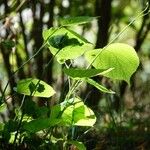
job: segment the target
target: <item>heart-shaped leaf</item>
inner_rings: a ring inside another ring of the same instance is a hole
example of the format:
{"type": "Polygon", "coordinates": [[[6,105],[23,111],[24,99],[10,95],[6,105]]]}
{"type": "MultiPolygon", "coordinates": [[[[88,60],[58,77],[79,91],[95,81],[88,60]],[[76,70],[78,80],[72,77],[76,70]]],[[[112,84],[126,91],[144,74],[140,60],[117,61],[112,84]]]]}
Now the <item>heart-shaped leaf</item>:
{"type": "Polygon", "coordinates": [[[130,46],[126,44],[120,43],[115,43],[113,44],[112,44],[103,48],[104,49],[97,49],[86,52],[85,56],[88,62],[93,64],[92,65],[97,69],[103,69],[110,68],[114,68],[115,69],[111,71],[103,75],[105,76],[113,79],[124,80],[129,84],[130,84],[130,78],[132,75],[136,70],[139,64],[139,59],[133,47],[130,46]],[[94,63],[93,61],[94,59],[94,63]]]}

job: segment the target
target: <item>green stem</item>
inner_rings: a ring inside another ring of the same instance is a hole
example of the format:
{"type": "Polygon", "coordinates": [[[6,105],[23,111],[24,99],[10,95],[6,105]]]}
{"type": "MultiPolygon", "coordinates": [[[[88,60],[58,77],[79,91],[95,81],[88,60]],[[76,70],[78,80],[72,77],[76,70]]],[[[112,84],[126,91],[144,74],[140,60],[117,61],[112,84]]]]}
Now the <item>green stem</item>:
{"type": "Polygon", "coordinates": [[[25,100],[25,96],[24,94],[22,101],[22,105],[23,109],[19,123],[17,128],[14,140],[13,144],[15,145],[13,146],[17,146],[16,143],[19,132],[22,122],[24,115],[24,104],[25,100]]]}

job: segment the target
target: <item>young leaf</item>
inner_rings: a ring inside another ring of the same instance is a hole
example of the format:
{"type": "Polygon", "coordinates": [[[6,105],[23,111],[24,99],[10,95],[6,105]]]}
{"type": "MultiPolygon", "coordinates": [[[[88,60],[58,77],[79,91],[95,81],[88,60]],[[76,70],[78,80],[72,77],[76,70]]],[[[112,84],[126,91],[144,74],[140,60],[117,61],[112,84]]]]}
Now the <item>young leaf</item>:
{"type": "Polygon", "coordinates": [[[111,90],[110,90],[103,86],[98,83],[92,79],[88,78],[83,78],[85,79],[80,79],[84,81],[85,81],[95,87],[99,90],[105,93],[115,94],[115,92],[111,90]]]}
{"type": "Polygon", "coordinates": [[[105,48],[105,46],[103,49],[99,49],[88,51],[85,55],[86,58],[89,63],[91,63],[92,61],[93,63],[91,64],[97,69],[103,69],[110,68],[114,68],[115,69],[111,71],[103,75],[105,76],[114,79],[123,80],[130,84],[130,78],[134,72],[135,72],[139,64],[139,59],[133,47],[130,46],[126,44],[120,43],[114,43],[105,48]],[[97,56],[98,53],[99,55],[96,59],[94,58],[97,56]],[[96,60],[93,62],[93,61],[94,59],[96,60]]]}
{"type": "Polygon", "coordinates": [[[88,23],[92,21],[98,17],[81,16],[77,16],[79,17],[73,17],[61,18],[60,21],[61,25],[64,26],[78,25],[88,23]]]}
{"type": "Polygon", "coordinates": [[[64,73],[73,78],[79,79],[82,78],[86,78],[93,77],[99,75],[104,75],[104,74],[109,72],[114,69],[112,68],[110,68],[106,70],[107,69],[84,69],[72,68],[66,69],[68,68],[63,68],[64,73]]]}
{"type": "Polygon", "coordinates": [[[58,62],[62,64],[63,63],[67,60],[69,59],[73,59],[78,57],[82,55],[85,51],[90,50],[93,48],[93,45],[90,43],[85,39],[78,34],[71,30],[64,27],[61,28],[57,30],[53,28],[45,31],[43,32],[43,36],[44,40],[47,40],[48,46],[50,50],[53,55],[56,55],[58,62]]]}
{"type": "Polygon", "coordinates": [[[82,142],[70,140],[66,143],[71,144],[75,146],[75,149],[82,150],[86,150],[86,147],[85,146],[82,142]]]}
{"type": "Polygon", "coordinates": [[[93,111],[84,104],[80,99],[76,98],[72,98],[72,99],[63,102],[59,105],[54,106],[54,108],[52,108],[52,110],[50,118],[54,119],[56,116],[56,118],[60,118],[63,120],[60,123],[60,125],[68,126],[72,125],[79,126],[93,126],[95,124],[96,120],[96,116],[95,116],[93,111]]]}
{"type": "Polygon", "coordinates": [[[53,88],[49,85],[43,81],[42,81],[38,79],[28,78],[26,79],[20,80],[17,84],[17,91],[18,93],[30,96],[45,97],[50,97],[55,94],[55,92],[53,88]]]}

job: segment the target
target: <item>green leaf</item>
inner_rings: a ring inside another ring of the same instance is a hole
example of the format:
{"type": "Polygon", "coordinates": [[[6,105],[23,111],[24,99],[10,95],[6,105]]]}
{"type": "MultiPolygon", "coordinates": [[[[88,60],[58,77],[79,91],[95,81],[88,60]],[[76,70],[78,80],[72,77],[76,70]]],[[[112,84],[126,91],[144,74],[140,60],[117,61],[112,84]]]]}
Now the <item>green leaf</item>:
{"type": "Polygon", "coordinates": [[[52,120],[57,118],[58,119],[63,119],[61,118],[62,112],[64,108],[65,107],[61,106],[61,102],[60,104],[56,105],[51,108],[50,119],[52,119],[52,120]]]}
{"type": "Polygon", "coordinates": [[[1,43],[5,48],[10,49],[14,47],[15,47],[15,42],[11,40],[7,39],[7,40],[2,41],[2,43],[1,43]]]}
{"type": "Polygon", "coordinates": [[[72,98],[71,100],[65,101],[60,104],[53,107],[52,109],[50,118],[53,119],[61,119],[61,122],[58,124],[65,126],[75,125],[76,126],[93,126],[95,124],[96,120],[96,116],[95,116],[93,111],[89,108],[78,98],[72,98]]]}
{"type": "Polygon", "coordinates": [[[132,75],[136,70],[139,64],[139,59],[133,47],[130,46],[126,44],[120,43],[115,43],[113,44],[112,44],[103,48],[104,49],[99,49],[88,51],[85,55],[86,58],[89,63],[91,63],[92,62],[94,63],[92,64],[96,69],[104,69],[109,68],[113,68],[115,69],[111,71],[103,75],[105,76],[114,79],[123,80],[130,84],[130,78],[132,75]],[[100,55],[96,58],[96,59],[95,58],[98,54],[100,55]],[[93,62],[93,60],[95,59],[95,61],[93,62]]]}
{"type": "Polygon", "coordinates": [[[58,29],[58,28],[51,27],[51,28],[47,30],[43,30],[42,35],[45,41],[55,33],[58,29]]]}
{"type": "Polygon", "coordinates": [[[93,48],[93,45],[90,43],[85,39],[78,34],[71,30],[64,27],[63,27],[59,29],[50,28],[50,29],[43,32],[43,36],[44,40],[47,40],[47,43],[50,50],[53,55],[56,55],[57,61],[62,64],[63,63],[67,60],[72,59],[74,59],[82,55],[85,51],[90,50],[93,48]]]}
{"type": "Polygon", "coordinates": [[[2,130],[3,131],[5,124],[0,122],[0,135],[2,130]]]}
{"type": "Polygon", "coordinates": [[[50,97],[55,94],[55,92],[53,88],[49,85],[43,81],[42,81],[38,79],[28,78],[26,79],[20,80],[17,84],[17,91],[18,93],[30,96],[45,97],[50,97]]]}
{"type": "Polygon", "coordinates": [[[66,143],[71,144],[75,146],[75,149],[82,150],[86,150],[86,147],[85,146],[82,142],[70,140],[66,143]]]}
{"type": "Polygon", "coordinates": [[[53,36],[49,38],[48,43],[55,48],[60,49],[61,49],[66,46],[67,42],[66,44],[67,40],[68,42],[68,38],[67,34],[63,34],[65,35],[59,35],[53,36]]]}
{"type": "Polygon", "coordinates": [[[67,26],[76,25],[85,24],[90,22],[97,18],[97,17],[82,16],[77,16],[79,17],[73,17],[61,18],[60,20],[60,24],[63,26],[67,26]]]}
{"type": "Polygon", "coordinates": [[[36,119],[29,122],[24,123],[23,128],[24,129],[32,133],[35,133],[41,130],[43,130],[56,125],[61,121],[58,119],[52,120],[49,118],[39,118],[41,119],[36,119]]]}
{"type": "Polygon", "coordinates": [[[7,105],[4,103],[3,102],[0,106],[0,113],[1,113],[7,110],[7,105]]]}
{"type": "Polygon", "coordinates": [[[27,97],[25,98],[24,109],[24,113],[29,116],[32,116],[33,118],[37,118],[41,117],[39,118],[44,117],[44,119],[47,115],[49,110],[47,109],[50,109],[46,107],[48,106],[41,106],[39,107],[36,103],[36,102],[31,100],[31,98],[27,97]]]}
{"type": "Polygon", "coordinates": [[[105,93],[115,94],[115,92],[111,90],[110,90],[103,86],[98,83],[92,79],[88,78],[86,78],[81,80],[85,81],[95,87],[99,90],[105,93]]]}
{"type": "Polygon", "coordinates": [[[72,68],[66,69],[68,68],[63,68],[64,73],[73,78],[80,79],[80,78],[84,78],[93,77],[99,75],[104,75],[104,74],[109,72],[113,70],[113,68],[107,69],[108,70],[102,69],[84,69],[72,68]]]}

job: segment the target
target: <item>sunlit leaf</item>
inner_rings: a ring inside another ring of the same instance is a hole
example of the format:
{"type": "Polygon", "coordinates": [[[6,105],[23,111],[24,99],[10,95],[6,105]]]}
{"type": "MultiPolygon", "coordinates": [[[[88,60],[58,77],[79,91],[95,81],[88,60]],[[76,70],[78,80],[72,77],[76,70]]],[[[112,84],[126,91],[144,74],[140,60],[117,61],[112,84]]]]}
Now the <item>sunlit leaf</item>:
{"type": "Polygon", "coordinates": [[[93,48],[93,45],[90,43],[85,39],[81,36],[73,31],[64,27],[63,27],[59,29],[50,28],[49,30],[45,30],[43,33],[43,36],[44,40],[47,40],[47,43],[50,50],[53,55],[56,55],[58,62],[62,64],[63,63],[67,60],[70,59],[74,59],[82,55],[85,51],[90,50],[93,48]]]}
{"type": "Polygon", "coordinates": [[[110,68],[106,70],[107,69],[86,69],[72,68],[66,69],[68,68],[65,68],[63,69],[64,73],[73,78],[80,79],[80,78],[84,78],[93,77],[99,75],[104,75],[105,73],[109,73],[108,72],[113,70],[113,68],[110,68]]]}
{"type": "Polygon", "coordinates": [[[17,91],[18,93],[30,96],[45,97],[50,97],[55,94],[55,92],[53,88],[49,85],[43,81],[42,81],[38,79],[28,78],[26,79],[20,80],[17,84],[17,91]]]}
{"type": "Polygon", "coordinates": [[[92,126],[94,125],[96,121],[96,117],[93,111],[84,104],[80,99],[76,98],[72,98],[71,100],[65,101],[60,104],[53,107],[51,113],[51,117],[49,118],[55,119],[53,118],[61,119],[60,125],[67,126],[73,125],[78,126],[92,126]]]}
{"type": "Polygon", "coordinates": [[[129,84],[130,84],[130,78],[132,75],[136,70],[139,64],[139,59],[133,47],[129,46],[129,45],[121,43],[115,43],[105,47],[107,48],[93,50],[89,51],[85,54],[86,58],[90,64],[92,61],[93,63],[92,65],[97,69],[103,69],[110,68],[114,68],[115,69],[111,71],[103,75],[105,76],[113,79],[124,80],[129,84]],[[93,61],[97,55],[98,54],[100,55],[95,59],[94,63],[93,61]]]}
{"type": "Polygon", "coordinates": [[[47,30],[43,30],[42,35],[45,41],[50,37],[54,35],[53,34],[59,29],[57,28],[51,27],[51,28],[47,30]]]}

